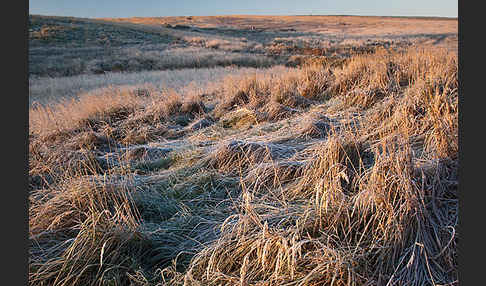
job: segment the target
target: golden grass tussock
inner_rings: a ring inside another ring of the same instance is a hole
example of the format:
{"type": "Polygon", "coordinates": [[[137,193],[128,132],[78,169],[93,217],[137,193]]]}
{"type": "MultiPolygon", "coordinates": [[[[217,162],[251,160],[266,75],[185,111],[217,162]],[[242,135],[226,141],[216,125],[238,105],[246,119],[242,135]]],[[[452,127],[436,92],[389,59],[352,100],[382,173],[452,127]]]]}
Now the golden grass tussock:
{"type": "Polygon", "coordinates": [[[271,162],[264,162],[257,165],[249,171],[247,175],[243,178],[242,183],[246,188],[262,195],[268,194],[280,196],[279,192],[275,193],[274,190],[281,188],[286,184],[294,182],[302,175],[305,163],[300,161],[282,160],[283,161],[271,162]]]}
{"type": "Polygon", "coordinates": [[[436,72],[435,76],[429,73],[414,80],[414,84],[406,88],[401,96],[394,95],[388,100],[383,101],[366,118],[362,124],[367,131],[362,133],[367,133],[374,137],[384,137],[398,133],[412,137],[425,139],[426,144],[419,144],[429,155],[437,157],[457,157],[458,149],[458,87],[457,68],[452,68],[453,59],[446,62],[442,59],[442,73],[437,72],[437,67],[433,66],[432,72],[436,72]]]}
{"type": "Polygon", "coordinates": [[[55,183],[71,176],[79,176],[103,173],[105,167],[101,161],[96,156],[93,151],[84,149],[78,150],[69,150],[62,147],[54,150],[50,149],[46,149],[29,154],[29,183],[30,187],[40,187],[55,183]]]}
{"type": "Polygon", "coordinates": [[[91,283],[94,279],[98,279],[120,283],[126,282],[126,276],[123,269],[133,263],[129,257],[142,257],[143,252],[148,250],[148,245],[144,235],[137,231],[139,223],[137,212],[125,187],[107,184],[99,186],[87,180],[74,180],[45,195],[52,198],[46,199],[41,197],[31,202],[29,223],[30,253],[29,280],[32,285],[62,285],[91,283]],[[40,245],[51,245],[45,249],[40,245]]]}
{"type": "Polygon", "coordinates": [[[349,106],[357,104],[365,109],[381,98],[386,95],[392,95],[397,92],[406,87],[415,85],[419,80],[428,80],[434,81],[434,79],[446,75],[446,77],[453,77],[457,69],[457,59],[451,54],[444,50],[428,50],[424,49],[410,50],[403,53],[392,52],[381,48],[371,55],[358,55],[349,60],[349,63],[333,70],[335,81],[332,89],[341,94],[346,94],[346,102],[349,106]],[[363,98],[358,101],[355,97],[363,98]],[[352,91],[351,95],[347,94],[352,91]]]}
{"type": "MultiPolygon", "coordinates": [[[[328,74],[327,70],[323,70],[317,65],[308,65],[301,70],[295,71],[288,71],[278,75],[245,75],[237,78],[231,77],[226,78],[219,96],[222,99],[216,107],[216,116],[220,116],[226,112],[235,108],[242,107],[261,112],[274,109],[277,107],[281,110],[286,109],[290,110],[297,109],[301,109],[309,106],[317,100],[325,96],[324,92],[327,88],[328,74]]],[[[281,118],[283,114],[289,115],[292,113],[286,112],[276,112],[281,116],[272,116],[272,110],[266,120],[277,120],[281,118]]]]}
{"type": "Polygon", "coordinates": [[[99,121],[106,121],[115,120],[121,116],[126,116],[134,111],[141,103],[140,98],[136,96],[132,93],[117,89],[113,89],[107,88],[102,94],[89,94],[81,95],[78,100],[75,99],[67,100],[52,107],[48,106],[38,106],[31,109],[29,115],[29,128],[31,133],[38,134],[47,134],[45,133],[81,128],[87,125],[93,124],[99,121]]]}
{"type": "Polygon", "coordinates": [[[458,285],[457,241],[458,237],[458,96],[457,59],[455,54],[440,50],[409,49],[405,51],[380,50],[371,55],[357,55],[336,66],[321,60],[275,74],[249,74],[227,77],[208,95],[170,91],[142,96],[112,92],[98,98],[88,96],[54,107],[32,108],[29,154],[30,205],[29,210],[29,284],[34,285],[271,285],[458,285]],[[111,165],[99,158],[117,153],[128,165],[111,165]]]}
{"type": "Polygon", "coordinates": [[[294,149],[282,145],[262,142],[256,142],[240,140],[230,140],[232,141],[222,143],[214,152],[211,158],[211,165],[219,170],[227,172],[238,172],[235,174],[246,172],[247,168],[266,161],[270,161],[279,158],[289,157],[295,153],[294,149]]]}
{"type": "Polygon", "coordinates": [[[325,137],[330,133],[333,128],[331,120],[326,116],[322,114],[311,113],[303,119],[301,124],[299,127],[299,137],[306,138],[306,139],[313,138],[321,138],[325,137]]]}

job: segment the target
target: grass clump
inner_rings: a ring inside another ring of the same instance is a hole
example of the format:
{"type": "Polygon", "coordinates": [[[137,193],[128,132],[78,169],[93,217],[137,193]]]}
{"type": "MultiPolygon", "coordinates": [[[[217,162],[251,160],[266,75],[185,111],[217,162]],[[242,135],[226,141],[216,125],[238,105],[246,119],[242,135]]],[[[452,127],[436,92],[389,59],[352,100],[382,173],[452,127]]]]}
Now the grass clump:
{"type": "Polygon", "coordinates": [[[265,161],[269,161],[273,159],[291,156],[295,151],[291,148],[275,144],[260,142],[256,142],[237,140],[223,143],[215,152],[211,160],[212,165],[219,170],[229,172],[236,172],[243,171],[254,165],[265,161]]]}
{"type": "Polygon", "coordinates": [[[96,280],[105,283],[127,283],[126,269],[136,270],[142,263],[140,259],[150,246],[144,235],[137,230],[139,224],[137,211],[133,207],[129,194],[123,186],[111,185],[107,184],[100,186],[86,180],[77,180],[56,189],[49,190],[47,194],[37,194],[51,197],[31,201],[29,233],[31,244],[30,248],[29,281],[31,285],[53,285],[82,284],[91,283],[96,280]]]}

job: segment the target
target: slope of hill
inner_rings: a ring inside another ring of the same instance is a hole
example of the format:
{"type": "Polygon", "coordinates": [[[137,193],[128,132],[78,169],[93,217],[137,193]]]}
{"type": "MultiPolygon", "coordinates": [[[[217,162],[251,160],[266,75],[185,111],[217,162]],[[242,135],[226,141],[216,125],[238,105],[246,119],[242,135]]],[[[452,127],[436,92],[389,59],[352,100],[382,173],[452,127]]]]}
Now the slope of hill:
{"type": "Polygon", "coordinates": [[[313,56],[331,56],[348,57],[353,54],[373,51],[377,47],[401,48],[412,45],[426,45],[443,46],[457,52],[457,19],[398,18],[387,17],[325,16],[237,16],[136,18],[118,19],[91,19],[29,15],[29,75],[54,77],[111,72],[119,72],[224,66],[232,65],[248,67],[267,67],[280,64],[293,65],[300,63],[302,58],[313,56]]]}
{"type": "Polygon", "coordinates": [[[29,76],[46,77],[53,77],[70,76],[82,74],[97,74],[109,72],[134,72],[141,71],[224,66],[234,65],[249,67],[267,67],[275,64],[272,59],[260,54],[254,54],[248,51],[230,50],[217,49],[217,47],[208,48],[190,44],[177,33],[173,33],[171,29],[157,28],[121,23],[116,23],[93,19],[88,19],[30,15],[29,20],[29,76]]]}

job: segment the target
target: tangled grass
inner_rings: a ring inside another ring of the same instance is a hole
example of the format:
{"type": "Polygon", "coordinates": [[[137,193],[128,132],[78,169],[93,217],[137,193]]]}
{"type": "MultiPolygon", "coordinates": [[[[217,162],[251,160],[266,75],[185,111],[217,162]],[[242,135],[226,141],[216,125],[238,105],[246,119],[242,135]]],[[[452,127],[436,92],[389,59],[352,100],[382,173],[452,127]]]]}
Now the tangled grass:
{"type": "Polygon", "coordinates": [[[443,50],[410,50],[403,52],[381,50],[369,55],[357,55],[337,66],[318,61],[277,75],[229,76],[212,95],[168,93],[158,96],[142,97],[132,94],[109,94],[99,98],[84,98],[55,107],[31,110],[30,173],[31,182],[29,280],[31,285],[402,285],[458,285],[457,233],[458,217],[458,84],[456,55],[443,50]],[[151,144],[170,150],[171,160],[162,166],[155,163],[166,157],[124,156],[128,146],[140,150],[139,144],[151,144]],[[125,164],[100,164],[100,155],[118,154],[125,164]],[[236,121],[246,120],[247,126],[223,123],[238,110],[247,110],[236,121]],[[155,167],[141,171],[133,161],[135,157],[155,167]],[[146,132],[141,140],[127,140],[129,132],[146,132]],[[208,117],[212,122],[198,128],[190,128],[196,121],[208,117]],[[68,154],[88,154],[73,159],[68,154]]]}

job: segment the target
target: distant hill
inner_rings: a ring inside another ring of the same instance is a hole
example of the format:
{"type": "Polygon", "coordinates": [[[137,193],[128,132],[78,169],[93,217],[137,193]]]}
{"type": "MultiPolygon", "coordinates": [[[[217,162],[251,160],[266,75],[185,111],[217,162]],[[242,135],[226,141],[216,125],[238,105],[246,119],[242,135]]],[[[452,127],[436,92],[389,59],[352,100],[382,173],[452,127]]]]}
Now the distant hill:
{"type": "Polygon", "coordinates": [[[91,19],[67,17],[43,16],[37,15],[29,15],[29,47],[56,46],[72,47],[89,46],[119,46],[140,43],[169,43],[173,38],[169,35],[165,35],[158,33],[150,33],[146,31],[142,31],[91,19]]]}

